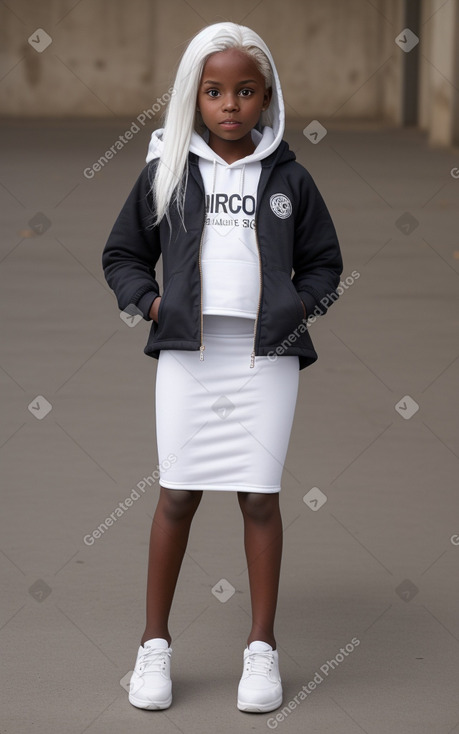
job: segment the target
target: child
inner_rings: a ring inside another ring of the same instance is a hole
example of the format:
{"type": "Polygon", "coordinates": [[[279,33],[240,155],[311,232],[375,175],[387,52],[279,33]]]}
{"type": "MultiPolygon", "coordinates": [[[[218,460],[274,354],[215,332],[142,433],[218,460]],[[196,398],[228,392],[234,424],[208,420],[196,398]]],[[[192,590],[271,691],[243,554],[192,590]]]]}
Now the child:
{"type": "Polygon", "coordinates": [[[145,353],[157,359],[156,390],[156,427],[161,489],[151,529],[147,590],[146,627],[141,639],[129,694],[131,705],[147,709],[166,709],[171,703],[169,613],[193,517],[205,490],[235,491],[242,511],[252,610],[252,625],[243,655],[243,673],[238,686],[237,707],[244,712],[269,712],[282,705],[282,689],[274,631],[282,548],[282,523],[279,506],[280,483],[296,405],[299,371],[318,359],[307,329],[307,316],[324,312],[335,299],[342,268],[340,249],[331,217],[313,180],[283,140],[284,106],[279,78],[270,51],[258,35],[246,27],[227,22],[206,27],[191,40],[180,62],[163,129],[153,132],[146,164],[115,223],[102,254],[105,277],[116,295],[119,308],[153,321],[145,353]],[[154,268],[162,255],[164,289],[161,296],[154,268]]]}

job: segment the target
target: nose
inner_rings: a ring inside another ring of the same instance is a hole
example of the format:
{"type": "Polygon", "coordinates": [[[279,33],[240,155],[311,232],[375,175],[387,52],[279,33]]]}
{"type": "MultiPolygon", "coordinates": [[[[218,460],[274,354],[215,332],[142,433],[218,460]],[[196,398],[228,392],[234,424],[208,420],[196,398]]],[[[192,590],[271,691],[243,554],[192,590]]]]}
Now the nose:
{"type": "Polygon", "coordinates": [[[224,111],[234,111],[238,109],[237,97],[235,95],[231,94],[226,94],[223,100],[223,104],[222,106],[224,111]]]}

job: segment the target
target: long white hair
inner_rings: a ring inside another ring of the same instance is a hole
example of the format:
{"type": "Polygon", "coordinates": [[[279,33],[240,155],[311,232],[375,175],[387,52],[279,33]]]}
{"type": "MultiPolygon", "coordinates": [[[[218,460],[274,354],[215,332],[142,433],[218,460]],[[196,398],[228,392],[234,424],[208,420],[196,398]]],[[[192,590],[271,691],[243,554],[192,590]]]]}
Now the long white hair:
{"type": "MultiPolygon", "coordinates": [[[[270,51],[259,35],[249,28],[229,22],[211,24],[201,30],[190,42],[182,56],[178,67],[174,84],[174,92],[169,102],[165,119],[162,142],[162,150],[152,187],[155,209],[155,224],[159,223],[165,215],[169,220],[169,206],[175,200],[182,222],[184,221],[184,201],[188,175],[187,159],[193,129],[200,133],[204,129],[201,116],[197,111],[197,96],[205,62],[213,54],[231,48],[236,48],[250,54],[266,82],[266,88],[273,86],[273,71],[270,51]]],[[[260,125],[271,125],[272,121],[269,108],[261,114],[260,125]]]]}

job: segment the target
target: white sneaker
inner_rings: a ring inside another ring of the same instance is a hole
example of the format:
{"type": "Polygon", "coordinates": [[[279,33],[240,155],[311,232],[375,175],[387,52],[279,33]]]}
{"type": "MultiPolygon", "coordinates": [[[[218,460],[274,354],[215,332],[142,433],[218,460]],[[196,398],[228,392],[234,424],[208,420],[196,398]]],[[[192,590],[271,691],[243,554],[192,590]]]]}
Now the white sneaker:
{"type": "Polygon", "coordinates": [[[170,675],[170,660],[172,649],[164,638],[154,638],[147,641],[139,648],[134,670],[130,680],[129,702],[136,707],[153,710],[166,709],[172,704],[172,685],[170,675]]]}
{"type": "Polygon", "coordinates": [[[279,707],[282,702],[282,687],[278,663],[278,652],[267,643],[260,641],[254,641],[244,651],[244,667],[243,674],[239,683],[238,691],[237,706],[239,710],[249,712],[269,712],[279,707]]]}

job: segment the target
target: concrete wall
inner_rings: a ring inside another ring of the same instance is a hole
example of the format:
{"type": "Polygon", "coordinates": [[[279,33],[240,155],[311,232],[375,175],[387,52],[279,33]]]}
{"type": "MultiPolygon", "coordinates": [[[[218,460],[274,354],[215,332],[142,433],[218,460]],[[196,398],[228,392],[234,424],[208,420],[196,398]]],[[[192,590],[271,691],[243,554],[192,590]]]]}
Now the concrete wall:
{"type": "Polygon", "coordinates": [[[459,89],[459,1],[451,0],[441,5],[434,0],[428,0],[424,3],[422,32],[425,41],[420,82],[422,97],[420,120],[421,126],[429,132],[429,139],[432,144],[459,144],[459,117],[458,113],[459,89]]]}
{"type": "Polygon", "coordinates": [[[304,118],[381,118],[396,119],[397,51],[393,41],[396,0],[376,0],[371,4],[364,0],[282,0],[264,0],[251,11],[246,0],[203,0],[158,2],[151,0],[16,0],[7,6],[0,4],[0,34],[1,64],[0,101],[2,113],[8,115],[135,115],[170,87],[176,63],[188,39],[204,25],[226,19],[249,25],[262,35],[271,48],[281,75],[289,116],[304,118]],[[38,28],[43,28],[52,38],[52,43],[41,54],[27,39],[38,28]]]}
{"type": "MultiPolygon", "coordinates": [[[[381,120],[403,125],[403,101],[407,83],[403,52],[394,41],[404,26],[406,0],[265,0],[249,4],[246,0],[168,0],[8,0],[0,5],[0,109],[2,115],[69,116],[136,116],[163,95],[172,83],[176,64],[189,38],[206,24],[226,19],[252,26],[268,43],[276,60],[284,91],[288,116],[303,121],[314,119],[344,121],[381,120]],[[41,27],[52,37],[52,43],[39,54],[41,27]]],[[[432,142],[447,144],[459,141],[458,94],[459,0],[420,0],[421,17],[419,61],[419,125],[429,131],[432,142]]]]}

